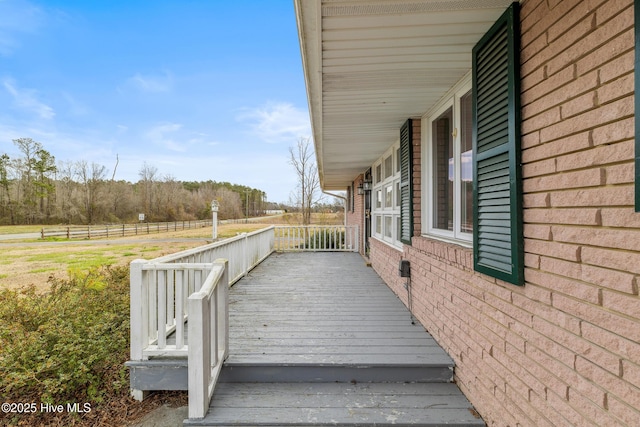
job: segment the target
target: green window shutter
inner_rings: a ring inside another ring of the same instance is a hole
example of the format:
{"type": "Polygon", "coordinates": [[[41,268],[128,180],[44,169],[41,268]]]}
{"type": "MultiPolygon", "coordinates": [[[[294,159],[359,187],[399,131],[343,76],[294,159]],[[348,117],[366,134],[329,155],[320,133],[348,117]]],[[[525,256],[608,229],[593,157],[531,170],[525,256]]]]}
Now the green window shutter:
{"type": "Polygon", "coordinates": [[[474,209],[474,266],[475,270],[517,285],[524,284],[523,264],[524,260],[523,241],[520,145],[520,116],[519,3],[513,3],[473,49],[473,140],[474,170],[473,187],[474,209]]]}
{"type": "Polygon", "coordinates": [[[400,240],[404,243],[410,245],[413,232],[413,200],[412,193],[413,189],[412,180],[412,166],[413,162],[412,143],[412,120],[408,119],[401,128],[400,133],[400,165],[401,179],[400,183],[401,203],[401,221],[400,240]]]}
{"type": "MultiPolygon", "coordinates": [[[[639,90],[636,89],[634,102],[635,100],[635,211],[640,213],[640,97],[639,90]]],[[[634,0],[634,7],[635,31],[635,65],[634,69],[635,77],[635,88],[640,88],[640,1],[634,0]]]]}

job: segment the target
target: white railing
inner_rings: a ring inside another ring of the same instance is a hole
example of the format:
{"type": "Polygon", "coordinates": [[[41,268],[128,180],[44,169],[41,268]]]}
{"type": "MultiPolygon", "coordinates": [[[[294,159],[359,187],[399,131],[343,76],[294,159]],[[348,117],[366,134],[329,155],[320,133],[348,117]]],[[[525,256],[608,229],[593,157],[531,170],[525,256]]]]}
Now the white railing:
{"type": "Polygon", "coordinates": [[[219,258],[229,259],[229,271],[230,284],[237,282],[249,271],[272,253],[274,249],[274,239],[273,226],[249,233],[244,233],[232,238],[157,258],[152,262],[161,263],[209,263],[219,258]]]}
{"type": "MultiPolygon", "coordinates": [[[[358,226],[347,227],[335,226],[309,226],[273,227],[267,228],[222,241],[151,260],[136,260],[131,263],[130,274],[131,344],[131,361],[141,361],[160,356],[188,357],[189,418],[202,418],[206,413],[222,364],[228,354],[228,287],[246,274],[275,250],[288,251],[358,251],[358,226]]],[[[135,398],[142,400],[144,394],[139,390],[131,390],[135,398]]]]}
{"type": "Polygon", "coordinates": [[[131,263],[131,351],[132,360],[143,360],[155,356],[186,356],[187,352],[184,334],[188,316],[187,297],[193,293],[199,291],[205,283],[212,269],[212,263],[163,263],[147,262],[143,260],[136,260],[131,263]],[[167,338],[175,332],[175,343],[168,344],[167,338]]]}
{"type": "Polygon", "coordinates": [[[131,327],[130,340],[131,360],[146,360],[151,357],[164,356],[187,357],[188,347],[185,343],[184,334],[189,314],[187,300],[192,293],[201,290],[212,264],[217,259],[223,258],[228,260],[228,271],[229,283],[233,284],[273,252],[274,242],[273,227],[265,229],[237,236],[233,238],[151,260],[136,260],[131,263],[130,272],[130,293],[131,327]],[[175,333],[175,342],[168,343],[168,338],[175,333]]]}
{"type": "Polygon", "coordinates": [[[316,226],[276,226],[274,231],[275,235],[275,251],[336,251],[357,252],[359,248],[359,239],[358,226],[328,226],[324,225],[316,226]]]}
{"type": "Polygon", "coordinates": [[[188,307],[190,318],[188,329],[189,336],[188,359],[188,413],[190,419],[203,418],[207,413],[216,383],[224,361],[228,355],[229,342],[228,283],[228,260],[220,259],[213,263],[211,272],[199,291],[190,295],[188,301],[188,307]]]}

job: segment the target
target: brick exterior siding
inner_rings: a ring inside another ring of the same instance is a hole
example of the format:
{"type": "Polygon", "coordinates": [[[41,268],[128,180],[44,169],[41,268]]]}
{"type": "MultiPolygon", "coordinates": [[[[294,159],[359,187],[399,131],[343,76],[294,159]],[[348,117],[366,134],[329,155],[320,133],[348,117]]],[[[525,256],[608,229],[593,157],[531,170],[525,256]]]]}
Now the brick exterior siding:
{"type": "Polygon", "coordinates": [[[489,426],[587,426],[640,425],[640,219],[640,214],[634,212],[634,21],[632,0],[524,0],[521,9],[522,135],[524,210],[525,286],[517,287],[473,271],[473,250],[421,236],[420,148],[417,141],[417,173],[414,165],[415,238],[401,251],[372,238],[371,259],[374,268],[404,302],[408,304],[405,280],[398,277],[398,261],[405,258],[411,262],[414,315],[456,360],[455,379],[489,426]]]}
{"type": "Polygon", "coordinates": [[[348,206],[346,218],[347,224],[352,225],[359,225],[359,252],[364,255],[364,195],[357,195],[357,189],[362,183],[364,178],[363,175],[359,175],[354,181],[353,189],[355,193],[352,198],[354,207],[348,206]]]}

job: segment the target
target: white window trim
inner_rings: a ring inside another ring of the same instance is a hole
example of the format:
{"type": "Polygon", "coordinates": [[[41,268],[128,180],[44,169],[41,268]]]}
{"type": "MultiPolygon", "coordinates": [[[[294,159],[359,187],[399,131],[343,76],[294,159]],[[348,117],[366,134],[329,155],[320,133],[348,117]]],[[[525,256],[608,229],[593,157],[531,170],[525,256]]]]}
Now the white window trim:
{"type": "Polygon", "coordinates": [[[460,176],[461,172],[460,161],[460,132],[455,136],[454,143],[454,231],[433,228],[433,204],[434,196],[432,131],[432,122],[448,109],[453,106],[454,129],[460,129],[460,98],[472,89],[472,81],[471,71],[455,84],[441,100],[428,112],[421,118],[422,136],[422,182],[427,183],[422,192],[422,207],[423,235],[467,247],[472,247],[473,234],[459,231],[462,216],[460,199],[461,195],[460,176]]]}
{"type": "Polygon", "coordinates": [[[392,246],[402,248],[403,244],[400,240],[400,230],[397,229],[397,220],[400,216],[401,208],[397,201],[397,184],[400,180],[400,170],[396,170],[397,160],[397,155],[400,145],[398,140],[371,166],[374,172],[379,165],[382,169],[381,174],[382,180],[378,182],[374,182],[372,192],[372,236],[379,240],[392,246]],[[386,179],[385,160],[391,156],[391,174],[386,179]],[[391,217],[391,224],[390,237],[386,235],[387,233],[385,217],[391,217]],[[381,208],[377,208],[377,192],[381,190],[382,198],[381,208]],[[386,204],[387,198],[387,188],[391,188],[390,206],[386,204]],[[377,227],[379,221],[380,223],[380,233],[377,232],[377,227]]]}

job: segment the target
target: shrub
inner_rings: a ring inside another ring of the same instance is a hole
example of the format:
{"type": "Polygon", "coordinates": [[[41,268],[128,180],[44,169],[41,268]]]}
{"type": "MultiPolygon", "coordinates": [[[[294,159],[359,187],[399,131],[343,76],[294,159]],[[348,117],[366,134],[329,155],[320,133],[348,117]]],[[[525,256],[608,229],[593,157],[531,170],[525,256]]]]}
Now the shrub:
{"type": "Polygon", "coordinates": [[[128,387],[128,376],[122,363],[128,354],[129,326],[129,304],[128,269],[124,267],[112,268],[93,268],[87,273],[72,272],[69,280],[50,278],[50,292],[43,295],[36,293],[34,286],[20,291],[0,290],[0,393],[6,401],[30,401],[57,404],[82,401],[100,403],[105,394],[128,387]]]}

